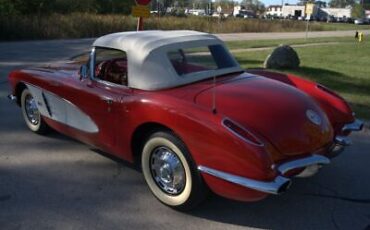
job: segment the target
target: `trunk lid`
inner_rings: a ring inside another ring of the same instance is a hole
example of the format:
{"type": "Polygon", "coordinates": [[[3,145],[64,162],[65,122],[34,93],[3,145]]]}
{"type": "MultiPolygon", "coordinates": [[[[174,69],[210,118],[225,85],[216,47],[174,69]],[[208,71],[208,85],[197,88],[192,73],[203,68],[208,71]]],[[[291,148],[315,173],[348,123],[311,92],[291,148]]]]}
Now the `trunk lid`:
{"type": "Polygon", "coordinates": [[[286,156],[293,156],[307,153],[311,153],[331,142],[333,136],[333,132],[326,115],[311,97],[292,86],[273,80],[258,76],[247,74],[240,75],[242,76],[218,83],[215,87],[209,87],[198,94],[195,98],[195,102],[200,105],[212,108],[213,94],[216,93],[216,105],[217,111],[251,131],[267,140],[282,154],[286,156]]]}

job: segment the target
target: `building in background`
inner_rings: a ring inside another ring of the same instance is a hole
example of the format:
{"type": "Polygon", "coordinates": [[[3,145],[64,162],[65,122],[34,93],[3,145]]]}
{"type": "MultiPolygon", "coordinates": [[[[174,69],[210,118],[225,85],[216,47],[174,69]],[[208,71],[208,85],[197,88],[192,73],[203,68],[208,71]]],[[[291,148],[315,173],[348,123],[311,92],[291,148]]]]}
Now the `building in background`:
{"type": "Polygon", "coordinates": [[[369,19],[370,19],[370,10],[365,10],[365,17],[369,19]]]}
{"type": "MultiPolygon", "coordinates": [[[[326,3],[321,1],[317,1],[313,7],[312,13],[309,19],[315,20],[328,21],[331,19],[335,19],[337,21],[346,21],[346,19],[352,18],[352,7],[340,8],[332,8],[326,7],[326,3]]],[[[268,6],[264,16],[269,17],[291,19],[299,19],[301,20],[308,19],[308,15],[305,14],[306,6],[301,4],[296,4],[292,5],[290,4],[286,4],[282,6],[278,5],[274,5],[268,6]]],[[[370,11],[368,16],[370,17],[370,11]]]]}
{"type": "Polygon", "coordinates": [[[265,16],[266,15],[268,17],[279,17],[279,18],[283,17],[282,8],[284,6],[278,5],[271,5],[266,8],[265,16]]]}
{"type": "MultiPolygon", "coordinates": [[[[265,14],[266,17],[280,18],[299,19],[303,19],[308,15],[305,15],[305,6],[296,4],[294,5],[286,4],[282,6],[280,5],[274,5],[268,6],[266,11],[265,14]]],[[[315,17],[318,11],[318,8],[315,4],[313,14],[310,16],[315,17]]]]}
{"type": "Polygon", "coordinates": [[[303,19],[305,16],[305,6],[303,5],[291,5],[287,4],[282,7],[282,14],[284,18],[288,18],[303,19]]]}
{"type": "Polygon", "coordinates": [[[320,8],[319,11],[319,17],[322,18],[334,18],[338,21],[347,19],[352,18],[352,7],[348,6],[350,7],[342,8],[320,8]]]}

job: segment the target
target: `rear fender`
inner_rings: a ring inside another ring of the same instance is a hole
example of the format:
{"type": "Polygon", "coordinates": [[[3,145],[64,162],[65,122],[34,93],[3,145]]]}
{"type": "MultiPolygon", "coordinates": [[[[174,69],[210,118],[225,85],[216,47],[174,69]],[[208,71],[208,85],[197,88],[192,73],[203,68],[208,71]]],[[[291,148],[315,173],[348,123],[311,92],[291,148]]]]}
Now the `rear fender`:
{"type": "MultiPolygon", "coordinates": [[[[276,172],[270,167],[273,163],[265,147],[251,145],[239,138],[229,131],[221,124],[224,117],[222,114],[213,114],[211,109],[205,109],[192,103],[164,96],[153,95],[135,100],[135,104],[130,105],[130,110],[135,116],[135,120],[147,123],[154,123],[163,125],[172,130],[185,144],[189,150],[197,166],[204,166],[224,172],[261,181],[272,181],[276,176],[276,172]]],[[[207,174],[202,173],[204,179],[206,183],[212,191],[222,196],[240,200],[250,201],[264,198],[267,194],[239,186],[207,174]]],[[[142,124],[136,124],[135,128],[142,124]]],[[[131,129],[126,126],[126,130],[131,129]]]]}
{"type": "Polygon", "coordinates": [[[301,90],[315,99],[323,110],[327,115],[337,135],[341,130],[344,124],[353,122],[354,120],[353,112],[347,102],[340,96],[336,93],[326,87],[319,84],[302,78],[292,74],[286,74],[274,72],[263,70],[248,70],[248,72],[265,77],[279,81],[297,88],[301,90]]]}

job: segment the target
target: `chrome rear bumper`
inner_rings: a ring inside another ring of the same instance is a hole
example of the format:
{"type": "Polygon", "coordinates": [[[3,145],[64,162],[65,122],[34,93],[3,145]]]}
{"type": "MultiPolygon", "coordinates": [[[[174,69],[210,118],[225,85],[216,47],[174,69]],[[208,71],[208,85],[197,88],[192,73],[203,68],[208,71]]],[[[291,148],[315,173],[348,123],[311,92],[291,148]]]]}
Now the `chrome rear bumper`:
{"type": "Polygon", "coordinates": [[[7,97],[8,99],[15,102],[16,100],[17,102],[17,97],[11,94],[10,93],[7,97]]]}
{"type": "Polygon", "coordinates": [[[342,129],[343,132],[352,131],[358,131],[362,130],[362,129],[364,125],[363,121],[362,121],[358,119],[357,118],[354,122],[344,125],[342,129]]]}
{"type": "Polygon", "coordinates": [[[272,181],[261,181],[235,175],[224,172],[214,169],[203,166],[198,166],[198,170],[200,171],[224,180],[241,186],[259,191],[272,194],[279,194],[283,192],[288,189],[291,183],[290,179],[282,176],[278,176],[272,181]]]}
{"type": "Polygon", "coordinates": [[[299,168],[303,168],[307,167],[311,165],[320,165],[329,164],[330,162],[330,160],[328,158],[321,155],[314,154],[312,155],[304,158],[296,159],[298,160],[289,161],[278,166],[277,169],[278,172],[283,175],[292,170],[299,168]]]}
{"type": "MultiPolygon", "coordinates": [[[[346,136],[339,135],[335,137],[333,146],[330,149],[328,155],[331,158],[338,156],[345,148],[347,146],[351,145],[352,143],[351,139],[347,136],[346,136]]],[[[364,124],[361,120],[357,119],[354,122],[346,124],[343,126],[342,131],[344,133],[346,133],[354,131],[359,131],[363,129],[364,124]]]]}
{"type": "Polygon", "coordinates": [[[289,178],[282,176],[284,174],[289,171],[294,169],[303,168],[314,165],[318,165],[329,164],[330,160],[324,156],[313,154],[313,155],[284,163],[280,165],[276,168],[281,175],[277,176],[273,181],[261,181],[239,176],[228,173],[207,167],[203,166],[198,166],[198,170],[200,171],[232,183],[251,189],[271,194],[280,194],[286,191],[290,187],[291,181],[289,178]]]}

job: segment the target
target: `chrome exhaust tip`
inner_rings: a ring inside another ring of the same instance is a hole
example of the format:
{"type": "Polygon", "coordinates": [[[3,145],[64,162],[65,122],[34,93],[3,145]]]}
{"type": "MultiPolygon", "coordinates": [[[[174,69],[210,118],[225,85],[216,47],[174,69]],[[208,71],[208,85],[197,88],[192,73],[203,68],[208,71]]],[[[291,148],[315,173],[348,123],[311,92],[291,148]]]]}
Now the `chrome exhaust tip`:
{"type": "Polygon", "coordinates": [[[328,148],[327,156],[330,158],[332,158],[336,157],[341,153],[342,153],[346,146],[348,146],[352,144],[352,143],[351,139],[345,136],[337,136],[334,138],[334,142],[331,147],[328,148]]]}
{"type": "Polygon", "coordinates": [[[317,164],[312,164],[314,165],[310,165],[306,167],[303,171],[295,176],[295,177],[300,178],[305,178],[310,177],[316,174],[322,166],[323,165],[317,164]]]}
{"type": "Polygon", "coordinates": [[[338,156],[339,155],[344,151],[345,147],[345,146],[340,144],[334,143],[329,149],[327,155],[329,158],[333,158],[338,156]]]}
{"type": "Polygon", "coordinates": [[[352,143],[351,139],[345,136],[336,136],[335,139],[336,144],[339,144],[343,146],[348,146],[352,144],[352,143]]]}

